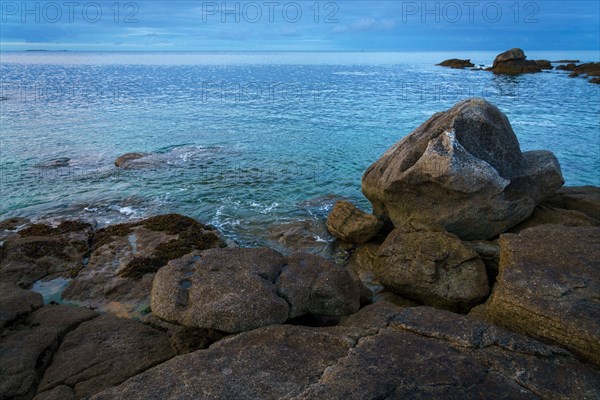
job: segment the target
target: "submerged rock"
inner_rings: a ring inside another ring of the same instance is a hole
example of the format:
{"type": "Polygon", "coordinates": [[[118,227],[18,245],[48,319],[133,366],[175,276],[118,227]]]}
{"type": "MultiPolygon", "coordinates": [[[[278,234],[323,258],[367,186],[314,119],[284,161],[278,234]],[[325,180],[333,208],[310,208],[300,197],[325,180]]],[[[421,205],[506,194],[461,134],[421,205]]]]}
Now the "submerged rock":
{"type": "Polygon", "coordinates": [[[449,59],[442,62],[436,65],[458,69],[463,69],[469,67],[473,67],[476,65],[472,63],[470,59],[460,59],[452,58],[454,59],[449,59]]]}
{"type": "Polygon", "coordinates": [[[426,307],[404,308],[379,303],[361,310],[361,316],[349,319],[342,327],[312,328],[288,325],[265,327],[222,340],[208,349],[177,357],[138,375],[113,388],[92,396],[93,400],[115,400],[137,398],[160,399],[280,399],[348,399],[423,398],[476,399],[484,397],[489,399],[594,398],[600,389],[600,372],[579,362],[564,350],[466,317],[426,307]]]}
{"type": "Polygon", "coordinates": [[[466,245],[454,235],[443,232],[405,232],[395,229],[387,238],[379,249],[375,266],[375,276],[387,288],[398,294],[417,300],[432,306],[454,310],[465,311],[484,300],[489,292],[489,288],[485,265],[476,251],[466,245]]]}
{"type": "Polygon", "coordinates": [[[64,299],[73,300],[91,307],[97,307],[121,316],[139,316],[150,303],[150,293],[155,273],[169,262],[193,251],[226,246],[217,231],[190,218],[175,214],[168,214],[150,218],[137,222],[114,225],[98,230],[94,238],[92,250],[87,266],[77,271],[76,275],[63,294],[64,299]]]}
{"type": "Polygon", "coordinates": [[[502,235],[499,240],[501,251],[500,268],[496,286],[488,301],[471,312],[473,316],[546,341],[551,341],[572,351],[587,360],[600,365],[600,271],[600,227],[568,227],[557,225],[543,225],[522,231],[519,235],[511,234],[502,235]]]}
{"type": "Polygon", "coordinates": [[[536,204],[556,191],[563,183],[560,167],[554,155],[547,151],[531,151],[522,153],[519,144],[507,118],[495,106],[482,99],[474,98],[459,102],[448,111],[436,114],[409,135],[394,145],[377,161],[367,169],[362,180],[362,191],[373,205],[375,214],[391,220],[395,227],[401,227],[412,223],[423,227],[440,225],[465,240],[475,240],[492,238],[524,220],[531,214],[536,204]]]}
{"type": "Polygon", "coordinates": [[[149,156],[149,153],[139,153],[135,152],[133,153],[127,153],[120,156],[115,159],[115,166],[119,168],[131,168],[138,167],[143,165],[143,163],[136,160],[139,160],[149,156]]]}
{"type": "Polygon", "coordinates": [[[383,223],[376,217],[360,210],[351,203],[346,201],[338,201],[329,215],[327,219],[327,228],[329,232],[344,242],[356,244],[364,244],[371,240],[379,231],[383,227],[383,223]]]}

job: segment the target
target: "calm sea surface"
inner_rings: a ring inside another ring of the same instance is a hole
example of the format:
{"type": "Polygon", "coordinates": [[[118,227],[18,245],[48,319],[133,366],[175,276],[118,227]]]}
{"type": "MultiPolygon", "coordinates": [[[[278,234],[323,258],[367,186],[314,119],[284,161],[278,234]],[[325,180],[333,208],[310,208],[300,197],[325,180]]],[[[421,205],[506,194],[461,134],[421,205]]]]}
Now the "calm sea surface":
{"type": "MultiPolygon", "coordinates": [[[[567,185],[600,185],[600,87],[558,71],[504,78],[487,72],[443,68],[432,65],[450,57],[470,58],[477,64],[490,65],[496,53],[102,53],[30,52],[0,54],[0,167],[1,189],[0,220],[11,216],[42,217],[62,216],[92,218],[103,224],[160,213],[179,212],[214,225],[243,244],[261,244],[267,227],[286,221],[325,217],[336,199],[345,196],[367,210],[370,205],[360,192],[361,174],[391,145],[412,131],[435,112],[445,110],[464,98],[479,96],[493,102],[508,116],[524,150],[549,149],[558,156],[567,185]],[[150,152],[143,168],[124,170],[114,168],[115,157],[128,152],[150,152]]],[[[528,58],[598,60],[598,52],[531,52],[528,58]]]]}

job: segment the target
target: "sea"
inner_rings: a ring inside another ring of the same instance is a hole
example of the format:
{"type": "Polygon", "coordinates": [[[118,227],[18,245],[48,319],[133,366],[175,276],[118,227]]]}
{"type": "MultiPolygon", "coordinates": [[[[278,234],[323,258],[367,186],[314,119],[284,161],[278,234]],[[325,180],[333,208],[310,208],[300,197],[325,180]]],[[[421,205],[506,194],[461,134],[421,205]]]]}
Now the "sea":
{"type": "MultiPolygon", "coordinates": [[[[434,65],[448,58],[469,58],[478,66],[490,66],[499,51],[426,53],[316,53],[306,52],[190,53],[60,52],[0,52],[0,219],[19,216],[36,219],[57,218],[79,218],[97,221],[99,226],[166,213],[181,213],[217,227],[226,236],[242,245],[257,246],[267,242],[270,228],[288,222],[325,219],[335,201],[346,198],[368,212],[371,205],[361,192],[361,174],[387,149],[433,115],[468,97],[482,97],[495,104],[507,115],[524,151],[542,149],[553,151],[561,165],[566,185],[600,185],[600,86],[556,70],[517,76],[497,76],[483,70],[454,70],[434,65]],[[130,151],[149,154],[131,169],[115,168],[115,158],[130,151]]],[[[528,52],[528,59],[599,61],[598,51],[528,52]]]]}

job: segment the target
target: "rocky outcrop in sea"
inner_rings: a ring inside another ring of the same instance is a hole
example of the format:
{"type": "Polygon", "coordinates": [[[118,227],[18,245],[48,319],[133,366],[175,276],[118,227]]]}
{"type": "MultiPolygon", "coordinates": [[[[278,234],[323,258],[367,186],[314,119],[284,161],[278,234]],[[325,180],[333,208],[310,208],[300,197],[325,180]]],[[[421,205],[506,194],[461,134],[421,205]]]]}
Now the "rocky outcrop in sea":
{"type": "Polygon", "coordinates": [[[179,214],[168,214],[99,229],[94,223],[65,220],[38,221],[16,218],[0,222],[0,398],[48,400],[55,399],[340,399],[434,398],[459,399],[594,399],[600,397],[600,187],[564,187],[557,159],[548,151],[522,152],[508,119],[497,107],[481,99],[468,99],[436,115],[392,147],[364,173],[362,188],[373,205],[373,213],[361,210],[346,200],[339,200],[321,228],[290,222],[270,232],[283,251],[267,248],[242,248],[224,239],[215,228],[179,214]],[[327,229],[338,241],[313,249],[312,230],[327,229]],[[39,287],[56,288],[51,296],[39,287]],[[327,245],[344,252],[326,250],[327,245]]]}

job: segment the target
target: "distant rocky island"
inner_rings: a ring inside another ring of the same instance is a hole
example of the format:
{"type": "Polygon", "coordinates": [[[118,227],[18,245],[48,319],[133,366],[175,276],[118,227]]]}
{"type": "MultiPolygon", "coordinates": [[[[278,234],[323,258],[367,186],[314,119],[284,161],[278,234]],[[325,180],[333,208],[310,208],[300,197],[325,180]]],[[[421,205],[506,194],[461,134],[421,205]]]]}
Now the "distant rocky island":
{"type": "MultiPolygon", "coordinates": [[[[242,248],[224,238],[215,228],[182,215],[170,214],[99,228],[88,221],[66,220],[36,221],[14,218],[0,222],[0,398],[45,400],[104,399],[440,399],[595,399],[600,394],[600,187],[564,187],[560,164],[550,151],[522,151],[508,118],[494,105],[474,97],[438,113],[394,145],[364,172],[361,189],[374,208],[371,214],[344,200],[337,202],[323,226],[339,239],[334,245],[343,250],[330,257],[319,256],[309,247],[281,252],[268,248],[242,248]],[[59,285],[53,301],[39,293],[39,286],[59,285]]],[[[541,63],[514,59],[521,55],[514,52],[499,58],[493,68],[538,68],[541,63]]],[[[145,153],[131,153],[116,160],[116,168],[137,168],[155,159],[145,153]]]]}
{"type": "Polygon", "coordinates": [[[600,62],[591,62],[579,64],[580,60],[560,60],[556,61],[542,60],[528,60],[523,50],[519,48],[513,48],[502,53],[497,56],[494,61],[492,67],[486,68],[477,67],[472,63],[470,59],[460,59],[454,58],[443,61],[436,65],[457,69],[471,68],[474,70],[481,70],[490,71],[496,74],[511,75],[515,75],[527,73],[536,73],[545,70],[550,70],[555,68],[552,64],[560,64],[555,69],[571,72],[570,77],[580,77],[591,78],[588,82],[600,84],[600,62]]]}

